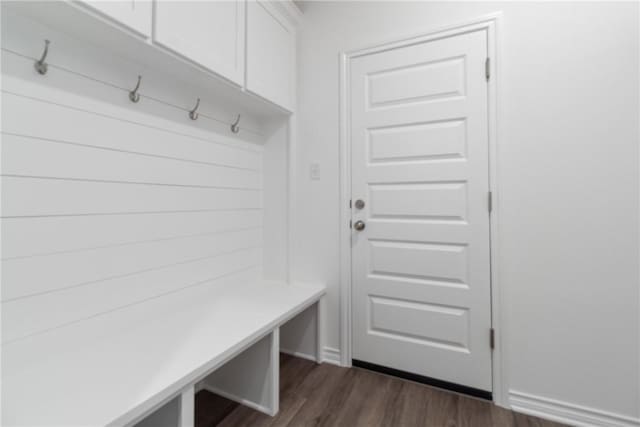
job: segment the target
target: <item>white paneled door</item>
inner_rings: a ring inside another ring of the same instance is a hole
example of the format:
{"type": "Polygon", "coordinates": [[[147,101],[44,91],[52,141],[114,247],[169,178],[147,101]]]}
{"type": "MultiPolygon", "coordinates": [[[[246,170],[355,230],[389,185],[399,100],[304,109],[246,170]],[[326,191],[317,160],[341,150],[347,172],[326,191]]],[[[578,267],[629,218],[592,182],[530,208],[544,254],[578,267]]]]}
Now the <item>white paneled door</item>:
{"type": "Polygon", "coordinates": [[[483,30],[382,51],[352,58],[350,72],[350,98],[352,162],[352,291],[353,359],[486,391],[492,391],[490,333],[491,324],[490,291],[490,256],[487,88],[485,65],[487,54],[487,36],[483,30]]]}

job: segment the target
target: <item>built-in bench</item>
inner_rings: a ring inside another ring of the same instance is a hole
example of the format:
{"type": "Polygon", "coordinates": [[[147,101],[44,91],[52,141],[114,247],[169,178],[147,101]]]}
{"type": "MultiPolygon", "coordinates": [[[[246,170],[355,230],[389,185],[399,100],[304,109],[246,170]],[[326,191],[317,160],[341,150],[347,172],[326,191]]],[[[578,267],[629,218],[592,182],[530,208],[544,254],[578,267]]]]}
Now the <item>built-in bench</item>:
{"type": "MultiPolygon", "coordinates": [[[[13,342],[3,347],[2,416],[7,425],[81,425],[85,426],[122,425],[157,425],[194,426],[194,393],[204,388],[272,415],[278,413],[280,327],[295,317],[312,317],[316,328],[321,324],[319,304],[325,291],[323,286],[271,281],[233,285],[215,285],[197,286],[95,317],[91,319],[13,342]]],[[[289,338],[288,346],[293,346],[296,340],[309,341],[305,324],[297,328],[299,337],[289,338]]],[[[317,361],[321,345],[316,341],[315,348],[317,361]]],[[[317,329],[311,332],[315,341],[319,336],[317,329]]]]}

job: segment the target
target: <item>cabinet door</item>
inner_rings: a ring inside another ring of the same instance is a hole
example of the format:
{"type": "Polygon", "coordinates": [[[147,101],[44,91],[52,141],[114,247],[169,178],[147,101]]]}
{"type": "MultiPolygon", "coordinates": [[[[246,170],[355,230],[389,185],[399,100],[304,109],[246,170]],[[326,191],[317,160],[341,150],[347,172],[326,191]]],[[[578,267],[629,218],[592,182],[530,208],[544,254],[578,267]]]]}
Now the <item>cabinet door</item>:
{"type": "Polygon", "coordinates": [[[247,78],[246,85],[248,90],[289,110],[293,109],[295,66],[294,62],[295,48],[295,29],[274,10],[274,6],[266,2],[253,0],[248,0],[247,23],[247,78]]]}
{"type": "Polygon", "coordinates": [[[152,19],[152,4],[151,0],[130,0],[100,1],[93,0],[89,1],[82,1],[81,3],[118,23],[123,25],[147,37],[151,37],[152,19]]]}
{"type": "Polygon", "coordinates": [[[158,44],[208,69],[237,84],[242,85],[244,74],[244,50],[245,4],[244,0],[190,1],[178,1],[156,0],[155,28],[154,41],[158,44]]]}

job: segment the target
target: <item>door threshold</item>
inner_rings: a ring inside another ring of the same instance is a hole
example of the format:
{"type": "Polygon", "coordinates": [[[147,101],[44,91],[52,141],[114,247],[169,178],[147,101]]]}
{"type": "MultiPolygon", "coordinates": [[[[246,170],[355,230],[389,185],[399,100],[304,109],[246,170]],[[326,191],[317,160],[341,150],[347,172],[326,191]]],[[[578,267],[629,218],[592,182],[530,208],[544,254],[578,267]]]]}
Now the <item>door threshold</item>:
{"type": "Polygon", "coordinates": [[[359,360],[353,359],[352,366],[361,368],[404,379],[458,393],[467,395],[486,400],[492,401],[492,392],[458,384],[449,382],[404,371],[371,363],[359,360]]]}

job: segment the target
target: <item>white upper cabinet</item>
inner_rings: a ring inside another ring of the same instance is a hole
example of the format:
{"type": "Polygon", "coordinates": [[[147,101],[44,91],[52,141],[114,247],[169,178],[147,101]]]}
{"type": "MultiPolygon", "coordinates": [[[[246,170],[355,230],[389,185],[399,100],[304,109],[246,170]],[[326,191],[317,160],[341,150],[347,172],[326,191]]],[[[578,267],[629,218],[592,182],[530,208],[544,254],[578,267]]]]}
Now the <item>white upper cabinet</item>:
{"type": "Polygon", "coordinates": [[[295,104],[295,70],[296,26],[301,13],[291,0],[111,0],[72,0],[67,4],[79,5],[93,15],[151,39],[150,46],[166,51],[218,77],[287,111],[293,111],[295,104]]]}
{"type": "Polygon", "coordinates": [[[241,86],[244,80],[244,46],[245,24],[245,0],[185,1],[156,0],[154,42],[204,67],[241,86]]]}
{"type": "Polygon", "coordinates": [[[98,1],[92,0],[90,1],[83,1],[79,3],[89,6],[89,8],[134,31],[146,37],[150,37],[152,29],[152,0],[134,0],[98,1]]]}
{"type": "Polygon", "coordinates": [[[294,103],[295,69],[295,29],[291,22],[279,11],[275,3],[255,0],[248,0],[247,9],[247,70],[246,89],[288,110],[293,110],[294,103]]]}

